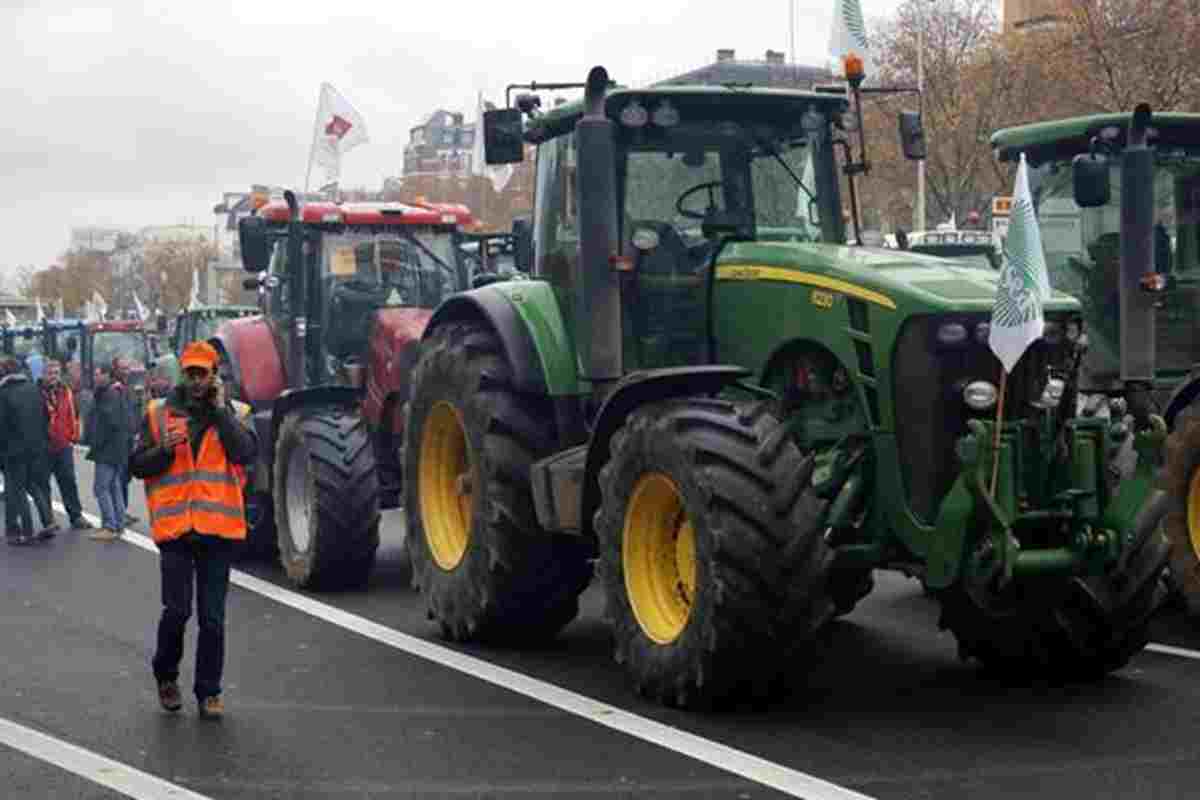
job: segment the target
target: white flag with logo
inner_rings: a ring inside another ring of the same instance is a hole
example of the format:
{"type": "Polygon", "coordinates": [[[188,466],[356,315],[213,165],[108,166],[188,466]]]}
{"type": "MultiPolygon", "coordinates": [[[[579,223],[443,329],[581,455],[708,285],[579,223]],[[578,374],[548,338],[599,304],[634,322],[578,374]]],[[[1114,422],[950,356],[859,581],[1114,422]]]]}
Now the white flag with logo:
{"type": "Polygon", "coordinates": [[[194,268],[193,270],[191,290],[187,310],[193,310],[201,305],[198,271],[194,268]]]}
{"type": "Polygon", "coordinates": [[[362,115],[330,84],[324,82],[321,86],[310,161],[310,169],[314,166],[324,169],[324,175],[319,181],[320,185],[339,182],[342,155],[355,147],[368,141],[367,129],[362,115]]]}
{"type": "Polygon", "coordinates": [[[10,309],[5,309],[5,318],[6,324],[10,327],[15,327],[18,322],[10,309]]]}
{"type": "Polygon", "coordinates": [[[478,98],[477,119],[473,143],[472,162],[472,170],[475,175],[488,177],[496,192],[502,192],[514,173],[514,165],[510,164],[494,165],[490,166],[485,163],[484,114],[486,109],[481,93],[478,98]]]}
{"type": "Polygon", "coordinates": [[[1029,186],[1025,157],[1022,153],[1017,173],[1008,232],[1003,249],[1003,259],[992,314],[989,337],[989,345],[1007,372],[1011,372],[1029,345],[1043,335],[1044,322],[1043,305],[1050,297],[1051,291],[1038,223],[1029,186]]]}
{"type": "Polygon", "coordinates": [[[35,298],[36,306],[36,319],[38,323],[44,322],[45,318],[44,310],[40,300],[40,296],[35,298]]]}
{"type": "Polygon", "coordinates": [[[867,83],[877,76],[877,70],[868,45],[866,26],[862,11],[860,0],[834,0],[834,11],[829,44],[829,56],[834,63],[833,68],[835,76],[844,78],[843,59],[846,55],[853,53],[862,59],[867,83]]]}

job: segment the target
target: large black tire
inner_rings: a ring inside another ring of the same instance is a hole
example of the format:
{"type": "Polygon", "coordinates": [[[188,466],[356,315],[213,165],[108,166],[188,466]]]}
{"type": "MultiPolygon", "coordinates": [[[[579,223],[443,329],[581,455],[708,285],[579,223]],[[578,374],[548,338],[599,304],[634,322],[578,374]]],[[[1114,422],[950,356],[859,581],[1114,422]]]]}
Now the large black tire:
{"type": "Polygon", "coordinates": [[[578,614],[578,597],[591,579],[591,548],[578,537],[551,533],[540,528],[534,509],[529,476],[529,465],[554,451],[556,444],[553,409],[547,397],[516,393],[498,337],[480,324],[456,323],[440,327],[423,343],[414,375],[404,441],[404,484],[409,553],[414,583],[424,596],[430,618],[437,621],[442,635],[450,640],[518,643],[552,638],[578,614]]]}
{"type": "Polygon", "coordinates": [[[1162,528],[1170,544],[1169,582],[1173,590],[1184,603],[1189,616],[1200,617],[1200,421],[1195,421],[1192,412],[1186,420],[1181,413],[1175,429],[1167,439],[1165,464],[1162,475],[1163,487],[1169,496],[1171,505],[1163,520],[1162,528]]]}
{"type": "Polygon", "coordinates": [[[766,701],[784,688],[787,676],[803,666],[797,656],[812,659],[817,634],[835,611],[825,587],[832,558],[822,533],[825,504],[810,489],[812,464],[780,430],[779,421],[760,404],[746,407],[715,399],[691,398],[660,402],[635,411],[611,441],[611,457],[599,476],[603,499],[595,518],[600,547],[600,567],[607,598],[606,614],[613,631],[616,658],[641,694],[665,704],[688,708],[713,708],[766,701]]]}
{"type": "Polygon", "coordinates": [[[1020,583],[1014,580],[1005,592],[980,601],[959,584],[937,593],[942,605],[941,627],[950,629],[958,640],[961,657],[975,657],[988,669],[1006,677],[1044,679],[1067,682],[1094,680],[1122,667],[1148,643],[1148,621],[1166,598],[1166,586],[1162,579],[1170,548],[1161,531],[1155,528],[1129,560],[1125,570],[1087,578],[1045,578],[1020,583]]]}
{"type": "Polygon", "coordinates": [[[294,412],[286,417],[278,435],[273,472],[273,493],[280,560],[291,582],[299,588],[314,590],[354,588],[366,585],[379,543],[379,493],[372,445],[363,419],[354,410],[337,407],[322,407],[294,412]]]}

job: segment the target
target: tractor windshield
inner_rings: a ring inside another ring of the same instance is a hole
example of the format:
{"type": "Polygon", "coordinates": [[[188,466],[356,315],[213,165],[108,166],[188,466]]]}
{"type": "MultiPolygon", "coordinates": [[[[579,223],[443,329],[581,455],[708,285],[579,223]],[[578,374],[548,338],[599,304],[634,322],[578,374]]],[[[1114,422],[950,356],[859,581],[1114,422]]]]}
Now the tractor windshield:
{"type": "Polygon", "coordinates": [[[704,243],[701,227],[704,220],[717,218],[754,225],[766,235],[809,241],[819,240],[817,196],[808,141],[792,127],[742,124],[731,120],[679,126],[652,140],[632,140],[628,145],[624,168],[624,221],[629,234],[639,228],[651,227],[664,236],[678,235],[691,247],[704,243]]]}
{"type": "MultiPolygon", "coordinates": [[[[1101,373],[1118,369],[1121,190],[1120,157],[1111,159],[1109,203],[1101,207],[1081,209],[1074,203],[1070,163],[1060,163],[1042,183],[1038,211],[1043,243],[1055,286],[1080,295],[1097,365],[1102,360],[1109,369],[1100,369],[1101,373]]],[[[1200,157],[1160,154],[1156,157],[1153,244],[1154,270],[1180,278],[1181,288],[1166,294],[1157,314],[1157,358],[1162,370],[1185,370],[1200,357],[1200,295],[1190,283],[1200,278],[1200,157]]]]}
{"type": "Polygon", "coordinates": [[[143,371],[150,358],[147,339],[143,331],[98,331],[93,334],[93,363],[97,365],[111,366],[116,358],[126,359],[134,371],[143,371]]]}

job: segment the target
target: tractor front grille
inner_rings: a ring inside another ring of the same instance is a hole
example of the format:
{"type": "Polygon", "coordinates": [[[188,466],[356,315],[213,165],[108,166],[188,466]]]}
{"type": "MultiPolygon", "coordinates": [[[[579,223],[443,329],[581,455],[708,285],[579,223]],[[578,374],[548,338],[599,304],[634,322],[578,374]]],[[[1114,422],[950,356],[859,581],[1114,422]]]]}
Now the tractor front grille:
{"type": "MultiPolygon", "coordinates": [[[[902,476],[909,505],[916,516],[926,522],[933,522],[942,501],[960,472],[954,444],[967,432],[967,421],[975,416],[994,419],[995,409],[982,413],[969,410],[963,399],[963,387],[974,380],[986,380],[999,388],[1002,366],[987,345],[986,336],[976,336],[979,326],[989,322],[989,314],[958,314],[914,317],[904,323],[893,354],[893,395],[895,399],[895,426],[902,476]],[[941,345],[936,337],[940,325],[959,323],[966,329],[966,340],[956,345],[941,345]]],[[[1064,366],[1070,346],[1066,341],[1052,344],[1042,339],[1031,345],[1008,378],[1005,401],[1006,420],[1024,419],[1036,410],[1030,404],[1041,396],[1050,368],[1064,366]]],[[[1066,320],[1048,316],[1062,327],[1066,320]]]]}

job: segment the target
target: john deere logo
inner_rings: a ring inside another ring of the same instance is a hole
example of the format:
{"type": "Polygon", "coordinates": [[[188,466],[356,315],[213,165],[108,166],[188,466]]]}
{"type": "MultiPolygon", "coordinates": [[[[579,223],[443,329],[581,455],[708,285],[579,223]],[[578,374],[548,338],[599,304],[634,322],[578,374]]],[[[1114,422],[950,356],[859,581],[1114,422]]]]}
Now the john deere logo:
{"type": "Polygon", "coordinates": [[[831,292],[818,289],[814,289],[811,293],[810,299],[813,305],[822,309],[829,309],[833,307],[835,299],[835,295],[831,292]]]}
{"type": "Polygon", "coordinates": [[[1014,220],[1024,223],[1011,225],[1002,251],[1011,268],[1002,270],[994,308],[994,324],[1004,327],[1017,327],[1034,320],[1040,311],[1036,267],[1031,258],[1031,245],[1026,239],[1027,233],[1036,223],[1034,211],[1028,198],[1020,197],[1012,206],[1014,220]]]}

